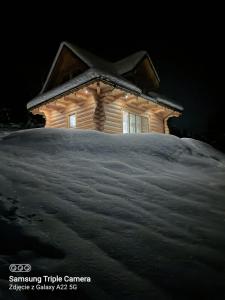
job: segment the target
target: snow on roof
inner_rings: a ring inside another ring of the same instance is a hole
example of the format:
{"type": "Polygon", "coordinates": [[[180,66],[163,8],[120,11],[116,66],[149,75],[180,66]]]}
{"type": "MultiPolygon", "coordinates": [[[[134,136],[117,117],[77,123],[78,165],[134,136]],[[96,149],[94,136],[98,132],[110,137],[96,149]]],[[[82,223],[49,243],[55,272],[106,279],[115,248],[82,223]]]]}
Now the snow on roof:
{"type": "Polygon", "coordinates": [[[181,111],[183,110],[183,107],[171,101],[165,99],[150,97],[142,92],[140,88],[124,78],[121,75],[130,71],[135,68],[138,62],[142,60],[144,56],[148,57],[154,71],[158,80],[159,80],[158,75],[146,51],[140,51],[133,54],[125,58],[114,63],[105,60],[93,54],[70,43],[66,42],[62,42],[57,53],[50,70],[44,85],[42,89],[40,94],[28,102],[27,107],[29,109],[58,96],[62,95],[91,81],[99,80],[108,81],[110,84],[120,86],[120,87],[128,90],[129,92],[137,94],[146,99],[150,101],[165,105],[181,111]],[[83,61],[90,69],[70,80],[44,93],[45,88],[50,77],[52,71],[63,47],[63,45],[67,47],[83,61]]]}
{"type": "Polygon", "coordinates": [[[171,100],[167,97],[163,95],[159,94],[155,92],[148,92],[148,94],[150,97],[150,99],[155,99],[157,103],[165,104],[167,106],[173,107],[179,110],[179,111],[183,111],[183,107],[175,102],[174,100],[171,100]]]}
{"type": "Polygon", "coordinates": [[[159,77],[155,68],[152,62],[150,57],[146,51],[139,51],[137,52],[132,54],[125,58],[114,63],[114,66],[119,74],[124,74],[134,69],[141,60],[145,57],[147,57],[148,58],[152,68],[158,81],[160,81],[159,77]]]}
{"type": "Polygon", "coordinates": [[[116,70],[113,65],[113,63],[111,63],[91,53],[86,50],[65,41],[63,41],[60,45],[47,77],[42,89],[40,93],[41,95],[45,90],[46,86],[57,61],[63,47],[65,46],[68,48],[77,56],[90,68],[96,68],[112,73],[112,72],[116,74],[116,70]]]}
{"type": "Polygon", "coordinates": [[[29,109],[53,98],[56,97],[83,85],[91,81],[101,80],[111,82],[109,83],[117,85],[125,89],[135,91],[133,92],[141,94],[141,90],[136,86],[131,83],[125,79],[95,68],[92,68],[72,79],[50,90],[45,93],[39,95],[29,102],[28,101],[27,108],[29,109]]]}
{"type": "Polygon", "coordinates": [[[55,88],[54,88],[47,92],[39,95],[32,100],[27,104],[27,108],[30,109],[42,103],[59,96],[67,93],[74,89],[75,89],[89,82],[93,82],[97,80],[109,82],[107,83],[111,84],[116,85],[127,90],[134,92],[143,98],[152,102],[165,105],[166,106],[171,107],[177,110],[182,111],[183,107],[168,100],[158,97],[153,97],[142,93],[141,89],[131,83],[125,79],[105,72],[97,69],[91,68],[78,76],[74,78],[55,88]]]}
{"type": "MultiPolygon", "coordinates": [[[[109,71],[110,73],[114,73],[118,75],[121,75],[126,73],[134,69],[139,62],[146,56],[148,57],[152,66],[154,66],[153,65],[147,52],[145,51],[139,51],[128,56],[116,62],[110,62],[95,55],[91,53],[86,50],[67,42],[63,42],[64,46],[65,45],[73,52],[83,61],[91,68],[98,68],[109,71]]],[[[158,75],[154,67],[153,68],[153,69],[158,79],[158,75]]]]}
{"type": "Polygon", "coordinates": [[[146,54],[147,56],[147,52],[145,51],[140,51],[135,53],[134,53],[114,63],[114,65],[116,69],[119,74],[124,74],[130,71],[135,68],[139,61],[143,59],[146,54]]]}
{"type": "Polygon", "coordinates": [[[112,72],[114,68],[113,67],[113,63],[107,61],[93,54],[86,50],[72,44],[68,42],[64,42],[64,46],[65,45],[75,54],[84,62],[91,68],[98,68],[110,71],[112,72]]]}

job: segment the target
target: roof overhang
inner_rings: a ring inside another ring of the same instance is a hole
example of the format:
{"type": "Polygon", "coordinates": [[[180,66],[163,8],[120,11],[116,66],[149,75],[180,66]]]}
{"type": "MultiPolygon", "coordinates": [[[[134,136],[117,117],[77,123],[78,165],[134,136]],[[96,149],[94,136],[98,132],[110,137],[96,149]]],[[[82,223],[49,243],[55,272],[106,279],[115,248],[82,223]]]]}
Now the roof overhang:
{"type": "Polygon", "coordinates": [[[151,96],[143,94],[141,90],[137,87],[129,82],[122,79],[118,79],[118,78],[108,74],[103,74],[101,71],[101,76],[97,70],[92,70],[92,72],[89,70],[77,77],[51,90],[36,97],[27,104],[27,109],[31,110],[40,106],[45,103],[50,102],[56,100],[61,97],[81,89],[87,86],[96,82],[101,82],[120,89],[149,101],[171,109],[177,111],[181,112],[183,109],[183,107],[177,104],[171,102],[164,99],[151,97],[151,96]],[[84,76],[86,72],[87,74],[84,76]]]}

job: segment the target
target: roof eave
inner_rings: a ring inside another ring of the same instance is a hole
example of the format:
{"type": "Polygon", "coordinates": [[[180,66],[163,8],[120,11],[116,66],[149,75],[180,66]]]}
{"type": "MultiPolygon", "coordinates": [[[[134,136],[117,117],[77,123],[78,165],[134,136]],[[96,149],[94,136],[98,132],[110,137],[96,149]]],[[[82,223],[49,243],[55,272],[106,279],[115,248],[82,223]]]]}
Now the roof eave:
{"type": "Polygon", "coordinates": [[[139,91],[130,89],[127,87],[120,84],[114,82],[108,78],[104,76],[98,76],[96,77],[91,79],[78,86],[74,87],[71,88],[61,93],[59,93],[54,96],[39,103],[33,105],[29,105],[35,98],[32,101],[28,102],[27,107],[28,110],[32,110],[44,104],[44,103],[48,103],[53,101],[72,92],[76,91],[88,85],[88,84],[100,81],[115,87],[118,87],[123,90],[129,93],[131,93],[152,102],[168,108],[182,113],[183,109],[181,106],[175,104],[173,105],[169,105],[151,97],[147,95],[143,94],[139,91]]]}

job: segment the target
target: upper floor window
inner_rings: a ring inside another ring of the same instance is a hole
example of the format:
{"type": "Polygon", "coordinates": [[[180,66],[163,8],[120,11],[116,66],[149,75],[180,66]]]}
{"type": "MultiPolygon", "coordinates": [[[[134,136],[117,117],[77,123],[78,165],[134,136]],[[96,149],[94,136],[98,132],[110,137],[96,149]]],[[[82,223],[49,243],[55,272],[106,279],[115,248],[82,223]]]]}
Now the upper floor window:
{"type": "Polygon", "coordinates": [[[76,128],[76,114],[72,114],[68,116],[68,127],[71,128],[76,128]]]}
{"type": "Polygon", "coordinates": [[[123,114],[123,133],[135,133],[148,132],[149,130],[148,118],[138,115],[130,113],[126,111],[124,111],[123,114]]]}

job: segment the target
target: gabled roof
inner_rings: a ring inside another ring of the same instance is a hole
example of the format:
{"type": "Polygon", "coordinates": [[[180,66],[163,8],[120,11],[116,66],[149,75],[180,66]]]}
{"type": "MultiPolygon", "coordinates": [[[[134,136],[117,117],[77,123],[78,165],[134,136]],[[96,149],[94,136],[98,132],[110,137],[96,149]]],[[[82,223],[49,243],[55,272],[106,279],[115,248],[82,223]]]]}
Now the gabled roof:
{"type": "Polygon", "coordinates": [[[140,51],[133,54],[125,58],[114,63],[105,60],[95,55],[68,42],[63,41],[60,45],[47,77],[42,89],[40,93],[44,92],[51,75],[58,59],[63,47],[65,46],[69,49],[79,58],[90,68],[95,68],[103,70],[118,76],[118,75],[122,75],[134,69],[137,65],[145,56],[148,57],[149,61],[157,79],[159,81],[158,75],[155,69],[147,52],[145,51],[140,51]]]}
{"type": "Polygon", "coordinates": [[[143,58],[147,57],[158,82],[159,80],[158,75],[146,51],[140,51],[114,63],[105,60],[100,58],[95,55],[72,44],[67,42],[62,42],[58,50],[40,94],[27,104],[27,108],[30,109],[42,103],[65,94],[79,88],[81,86],[94,81],[106,81],[112,85],[121,87],[131,93],[134,93],[150,101],[164,104],[177,110],[184,110],[181,106],[169,101],[165,101],[162,99],[153,97],[142,93],[142,90],[137,86],[122,76],[124,74],[134,69],[143,58]],[[90,68],[89,69],[72,79],[50,90],[45,92],[45,89],[56,64],[63,47],[67,47],[69,49],[90,68]]]}
{"type": "Polygon", "coordinates": [[[109,73],[113,69],[113,64],[103,59],[102,59],[95,55],[83,49],[68,42],[64,41],[60,44],[60,46],[55,57],[48,74],[46,80],[40,93],[41,94],[44,92],[51,75],[55,66],[59,56],[62,50],[65,46],[69,49],[79,58],[90,68],[97,68],[109,71],[109,73]]]}
{"type": "Polygon", "coordinates": [[[159,77],[149,56],[147,52],[145,51],[140,51],[135,53],[134,53],[125,58],[118,61],[114,63],[114,66],[119,74],[121,75],[129,72],[133,70],[144,57],[147,57],[153,70],[158,81],[160,81],[159,77]]]}

